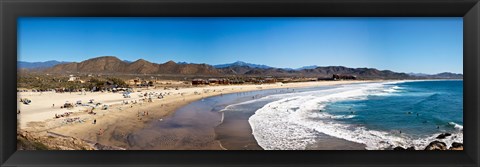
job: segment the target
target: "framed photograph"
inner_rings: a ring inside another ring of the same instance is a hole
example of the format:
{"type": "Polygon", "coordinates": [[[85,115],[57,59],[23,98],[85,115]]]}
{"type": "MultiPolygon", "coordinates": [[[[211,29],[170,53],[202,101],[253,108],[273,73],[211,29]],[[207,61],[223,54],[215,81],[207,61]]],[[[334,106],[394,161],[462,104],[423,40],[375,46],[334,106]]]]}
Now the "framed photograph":
{"type": "Polygon", "coordinates": [[[7,1],[0,2],[1,17],[1,87],[1,166],[259,166],[472,166],[479,166],[479,105],[478,100],[480,5],[477,0],[455,1],[444,0],[426,1],[401,1],[393,0],[371,1],[207,1],[77,1],[7,1]]]}

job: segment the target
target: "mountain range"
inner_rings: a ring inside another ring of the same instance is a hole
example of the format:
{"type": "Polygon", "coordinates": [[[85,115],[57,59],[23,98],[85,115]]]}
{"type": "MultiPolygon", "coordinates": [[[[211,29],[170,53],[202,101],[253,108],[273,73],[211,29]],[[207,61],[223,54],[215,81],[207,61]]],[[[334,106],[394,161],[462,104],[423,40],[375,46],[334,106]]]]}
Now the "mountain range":
{"type": "Polygon", "coordinates": [[[47,68],[52,67],[56,65],[61,64],[69,63],[71,62],[66,62],[62,61],[50,60],[52,61],[38,62],[32,62],[18,61],[18,68],[26,69],[30,69],[47,68]]]}
{"type": "Polygon", "coordinates": [[[234,66],[243,67],[257,68],[261,69],[265,69],[274,68],[266,65],[261,65],[248,63],[241,61],[236,61],[236,62],[228,64],[226,64],[214,65],[215,68],[226,68],[234,66]]]}
{"type": "Polygon", "coordinates": [[[328,66],[324,67],[314,66],[306,66],[301,68],[295,69],[277,68],[264,65],[253,64],[240,61],[228,64],[213,65],[188,63],[184,62],[175,63],[174,61],[169,61],[162,64],[153,63],[142,59],[137,60],[133,62],[121,60],[113,56],[104,56],[86,60],[81,62],[69,62],[58,63],[52,66],[40,69],[38,71],[49,73],[90,73],[113,74],[168,74],[185,75],[208,76],[235,76],[239,75],[252,76],[298,77],[322,77],[326,78],[330,77],[334,74],[354,75],[362,79],[419,79],[432,78],[439,79],[443,78],[448,79],[459,79],[463,78],[463,74],[443,73],[432,75],[425,74],[419,75],[395,72],[388,70],[380,70],[372,68],[351,68],[340,66],[328,66]]]}

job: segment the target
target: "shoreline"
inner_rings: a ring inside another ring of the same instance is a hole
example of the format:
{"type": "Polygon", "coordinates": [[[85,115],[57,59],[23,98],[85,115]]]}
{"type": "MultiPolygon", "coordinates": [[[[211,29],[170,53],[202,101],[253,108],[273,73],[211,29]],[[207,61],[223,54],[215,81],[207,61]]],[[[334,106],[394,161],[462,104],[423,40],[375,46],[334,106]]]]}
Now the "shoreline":
{"type": "MultiPolygon", "coordinates": [[[[222,120],[218,125],[214,127],[216,137],[215,139],[220,141],[223,146],[229,150],[265,150],[257,142],[255,137],[253,134],[253,130],[249,122],[249,118],[254,115],[256,110],[271,102],[268,100],[249,103],[250,99],[247,99],[228,103],[227,107],[221,110],[222,116],[222,120]],[[235,106],[235,108],[227,109],[227,108],[235,106]]],[[[318,132],[316,135],[315,142],[308,145],[306,149],[309,150],[365,150],[366,146],[365,144],[357,143],[318,132]]],[[[272,95],[280,95],[292,92],[289,90],[286,92],[251,92],[252,93],[257,94],[261,97],[272,95]]],[[[310,88],[300,88],[294,92],[308,92],[310,88]]],[[[236,97],[239,99],[243,97],[236,97]]]]}
{"type": "MultiPolygon", "coordinates": [[[[20,122],[28,127],[21,126],[22,130],[39,133],[52,132],[64,135],[92,141],[107,145],[125,148],[129,148],[128,144],[128,140],[129,135],[141,129],[154,120],[162,119],[175,113],[178,109],[191,103],[207,97],[211,97],[226,94],[270,89],[308,87],[324,86],[346,84],[376,82],[386,82],[392,80],[367,80],[357,81],[354,80],[350,81],[328,81],[306,82],[281,84],[283,83],[256,85],[229,85],[186,88],[178,90],[166,90],[155,89],[142,91],[142,93],[147,92],[168,92],[169,94],[165,98],[160,100],[156,99],[152,102],[147,102],[125,105],[115,103],[120,103],[125,99],[119,98],[111,98],[114,96],[122,96],[119,94],[111,93],[87,93],[87,95],[70,95],[68,96],[79,97],[85,96],[90,99],[93,95],[93,99],[104,99],[110,103],[111,107],[107,110],[95,109],[96,115],[85,114],[86,112],[73,110],[72,115],[67,118],[78,117],[84,122],[80,123],[62,124],[61,120],[66,118],[39,120],[39,121],[28,123],[20,122]],[[149,111],[148,115],[144,116],[139,116],[141,111],[149,111]],[[97,94],[105,94],[109,97],[103,98],[97,94]],[[94,119],[98,122],[95,124],[91,123],[94,119]]],[[[19,119],[26,118],[33,115],[38,115],[35,110],[32,111],[26,110],[20,114],[19,119]]],[[[66,109],[60,109],[60,111],[49,112],[40,112],[41,116],[50,115],[53,117],[54,113],[66,111],[66,109]]],[[[56,98],[45,93],[42,98],[52,100],[56,98]]],[[[30,96],[32,99],[31,109],[37,100],[41,98],[30,96]]],[[[40,111],[45,110],[45,107],[39,107],[40,111]]],[[[138,94],[136,92],[131,96],[133,97],[138,94]]],[[[133,98],[127,100],[139,99],[141,98],[133,98]]],[[[69,98],[61,98],[62,101],[69,98]]],[[[17,104],[21,107],[25,104],[17,104]]],[[[218,148],[222,149],[219,143],[218,148]]],[[[19,93],[22,98],[26,96],[21,96],[22,93],[19,93]]]]}
{"type": "MultiPolygon", "coordinates": [[[[218,135],[220,130],[220,140],[227,143],[224,144],[226,148],[236,150],[255,150],[262,149],[258,144],[254,137],[252,133],[252,128],[248,121],[249,117],[253,115],[258,108],[251,107],[254,103],[243,104],[241,103],[232,103],[236,107],[226,110],[223,115],[227,121],[226,123],[223,123],[216,127],[215,128],[218,135]],[[236,133],[230,133],[227,131],[234,129],[236,133]],[[239,130],[238,131],[239,127],[243,127],[243,130],[239,130]],[[247,114],[241,114],[246,112],[250,112],[247,114]],[[253,109],[253,112],[249,111],[253,109]]],[[[322,139],[315,139],[315,142],[311,144],[306,148],[317,150],[334,150],[340,148],[351,150],[366,150],[367,148],[366,144],[349,141],[339,136],[332,136],[318,132],[318,138],[322,139]]],[[[452,133],[454,138],[450,139],[440,140],[448,145],[453,142],[460,142],[452,139],[457,137],[451,131],[446,134],[452,133]]],[[[436,133],[431,135],[435,137],[425,138],[426,142],[433,142],[437,136],[437,135],[441,135],[444,131],[436,133]]],[[[267,102],[265,103],[259,101],[255,103],[262,103],[264,104],[256,104],[264,106],[267,102]]],[[[415,149],[426,147],[428,143],[423,146],[420,146],[415,149]]],[[[393,144],[392,148],[400,145],[393,144]]],[[[413,82],[417,81],[422,82],[418,80],[412,81],[413,82]]],[[[426,79],[421,81],[427,81],[426,79]]]]}

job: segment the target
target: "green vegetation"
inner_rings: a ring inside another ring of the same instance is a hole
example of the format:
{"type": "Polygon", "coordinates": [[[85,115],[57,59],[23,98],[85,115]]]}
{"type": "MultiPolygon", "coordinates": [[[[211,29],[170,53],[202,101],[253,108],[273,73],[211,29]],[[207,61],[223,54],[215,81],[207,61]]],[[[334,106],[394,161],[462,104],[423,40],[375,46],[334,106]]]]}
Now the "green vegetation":
{"type": "Polygon", "coordinates": [[[124,88],[128,87],[124,80],[118,78],[112,77],[95,77],[91,76],[75,77],[63,76],[41,75],[19,75],[17,78],[17,88],[32,89],[40,90],[42,91],[56,89],[60,89],[66,91],[80,91],[81,89],[90,90],[105,90],[111,88],[124,88]]]}

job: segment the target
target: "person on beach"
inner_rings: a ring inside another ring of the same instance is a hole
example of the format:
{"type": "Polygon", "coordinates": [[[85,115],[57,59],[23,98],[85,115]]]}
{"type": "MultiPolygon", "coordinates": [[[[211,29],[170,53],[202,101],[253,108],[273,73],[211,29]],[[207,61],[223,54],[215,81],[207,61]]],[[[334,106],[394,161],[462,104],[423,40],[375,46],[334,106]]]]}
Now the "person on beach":
{"type": "Polygon", "coordinates": [[[52,108],[56,107],[54,106],[56,105],[52,104],[52,108]]]}
{"type": "Polygon", "coordinates": [[[96,119],[94,119],[93,124],[96,124],[96,119]]]}

